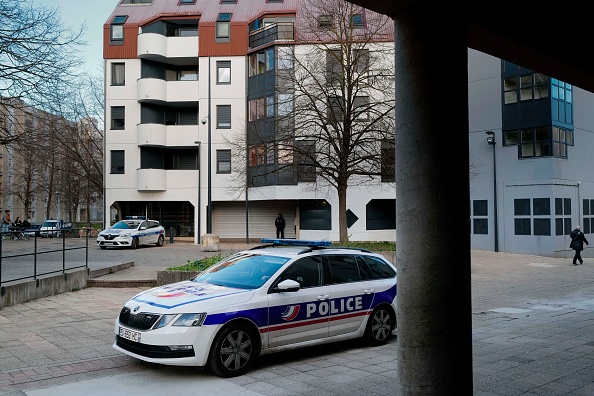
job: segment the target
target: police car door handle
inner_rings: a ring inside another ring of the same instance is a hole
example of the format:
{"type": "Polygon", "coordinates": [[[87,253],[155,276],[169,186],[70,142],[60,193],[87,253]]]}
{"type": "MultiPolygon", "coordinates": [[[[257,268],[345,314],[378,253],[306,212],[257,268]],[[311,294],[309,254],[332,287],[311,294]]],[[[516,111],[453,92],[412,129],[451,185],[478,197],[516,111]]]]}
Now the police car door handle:
{"type": "Polygon", "coordinates": [[[329,295],[319,295],[317,298],[317,300],[321,300],[320,301],[328,299],[329,295]]]}
{"type": "Polygon", "coordinates": [[[367,289],[363,292],[366,294],[372,294],[374,291],[374,289],[367,289]]]}

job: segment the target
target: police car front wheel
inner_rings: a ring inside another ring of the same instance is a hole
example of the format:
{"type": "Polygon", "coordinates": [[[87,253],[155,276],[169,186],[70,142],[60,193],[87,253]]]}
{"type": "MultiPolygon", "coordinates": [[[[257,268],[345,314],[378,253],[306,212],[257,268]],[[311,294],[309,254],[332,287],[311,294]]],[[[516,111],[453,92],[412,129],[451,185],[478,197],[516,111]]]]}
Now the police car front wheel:
{"type": "Polygon", "coordinates": [[[258,335],[254,330],[247,326],[240,323],[234,323],[225,327],[218,333],[213,342],[210,352],[208,363],[208,369],[216,375],[223,377],[233,377],[242,375],[249,370],[260,353],[260,349],[258,339],[258,335]]]}

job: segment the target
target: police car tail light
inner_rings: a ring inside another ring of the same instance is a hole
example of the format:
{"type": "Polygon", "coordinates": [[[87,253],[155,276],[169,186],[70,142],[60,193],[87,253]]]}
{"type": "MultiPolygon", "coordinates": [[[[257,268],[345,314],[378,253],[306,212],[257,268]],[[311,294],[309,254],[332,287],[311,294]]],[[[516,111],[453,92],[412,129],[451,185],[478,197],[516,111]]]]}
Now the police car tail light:
{"type": "Polygon", "coordinates": [[[157,329],[167,326],[177,315],[178,314],[171,314],[167,315],[163,315],[160,320],[154,328],[157,329]]]}
{"type": "Polygon", "coordinates": [[[186,314],[182,314],[173,324],[173,326],[182,326],[186,327],[197,326],[201,326],[206,318],[206,313],[190,313],[186,314]]]}

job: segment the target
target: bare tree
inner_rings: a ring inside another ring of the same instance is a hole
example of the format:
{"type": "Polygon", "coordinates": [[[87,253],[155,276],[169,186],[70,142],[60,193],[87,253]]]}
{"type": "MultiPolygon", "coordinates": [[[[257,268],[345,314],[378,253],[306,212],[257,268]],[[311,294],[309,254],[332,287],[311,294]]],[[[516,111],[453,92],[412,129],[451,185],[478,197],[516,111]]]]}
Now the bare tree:
{"type": "Polygon", "coordinates": [[[262,98],[261,103],[251,102],[245,137],[234,137],[229,143],[236,147],[235,154],[245,155],[246,145],[248,161],[234,161],[235,170],[247,175],[247,187],[268,184],[273,177],[276,184],[309,183],[309,188],[330,188],[337,192],[338,202],[340,243],[348,241],[346,201],[348,187],[356,185],[378,185],[388,173],[394,174],[392,153],[391,164],[384,154],[394,149],[394,47],[392,22],[389,18],[341,0],[305,0],[295,22],[298,27],[294,46],[277,46],[276,76],[276,116],[272,125],[264,115],[268,110],[267,98],[262,98]],[[247,143],[241,150],[239,142],[247,143]]]}
{"type": "MultiPolygon", "coordinates": [[[[57,10],[40,6],[34,6],[32,2],[9,0],[0,0],[0,21],[2,25],[0,32],[0,98],[17,98],[34,107],[42,109],[47,106],[52,87],[57,83],[72,81],[76,73],[76,67],[82,63],[77,53],[78,46],[86,44],[80,38],[85,29],[84,25],[77,31],[71,31],[63,26],[57,10]]],[[[19,139],[23,136],[15,134],[3,127],[0,130],[0,146],[19,139]]],[[[6,110],[0,117],[7,119],[12,115],[6,110]]],[[[3,110],[11,107],[3,106],[3,110]]]]}

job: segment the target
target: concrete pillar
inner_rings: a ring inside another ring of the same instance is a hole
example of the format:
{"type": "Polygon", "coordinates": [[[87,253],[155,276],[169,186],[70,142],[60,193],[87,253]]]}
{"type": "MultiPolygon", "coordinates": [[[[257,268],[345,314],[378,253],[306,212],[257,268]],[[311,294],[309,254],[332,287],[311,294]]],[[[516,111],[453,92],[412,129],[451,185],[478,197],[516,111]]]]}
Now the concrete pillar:
{"type": "Polygon", "coordinates": [[[395,16],[395,44],[396,194],[398,293],[397,297],[398,389],[396,395],[472,395],[472,340],[470,266],[468,109],[467,74],[467,28],[464,19],[465,11],[453,3],[434,3],[428,11],[426,2],[414,2],[395,16]]]}
{"type": "Polygon", "coordinates": [[[201,241],[202,251],[207,252],[217,252],[220,250],[219,245],[219,236],[215,234],[204,234],[201,239],[201,241]]]}

